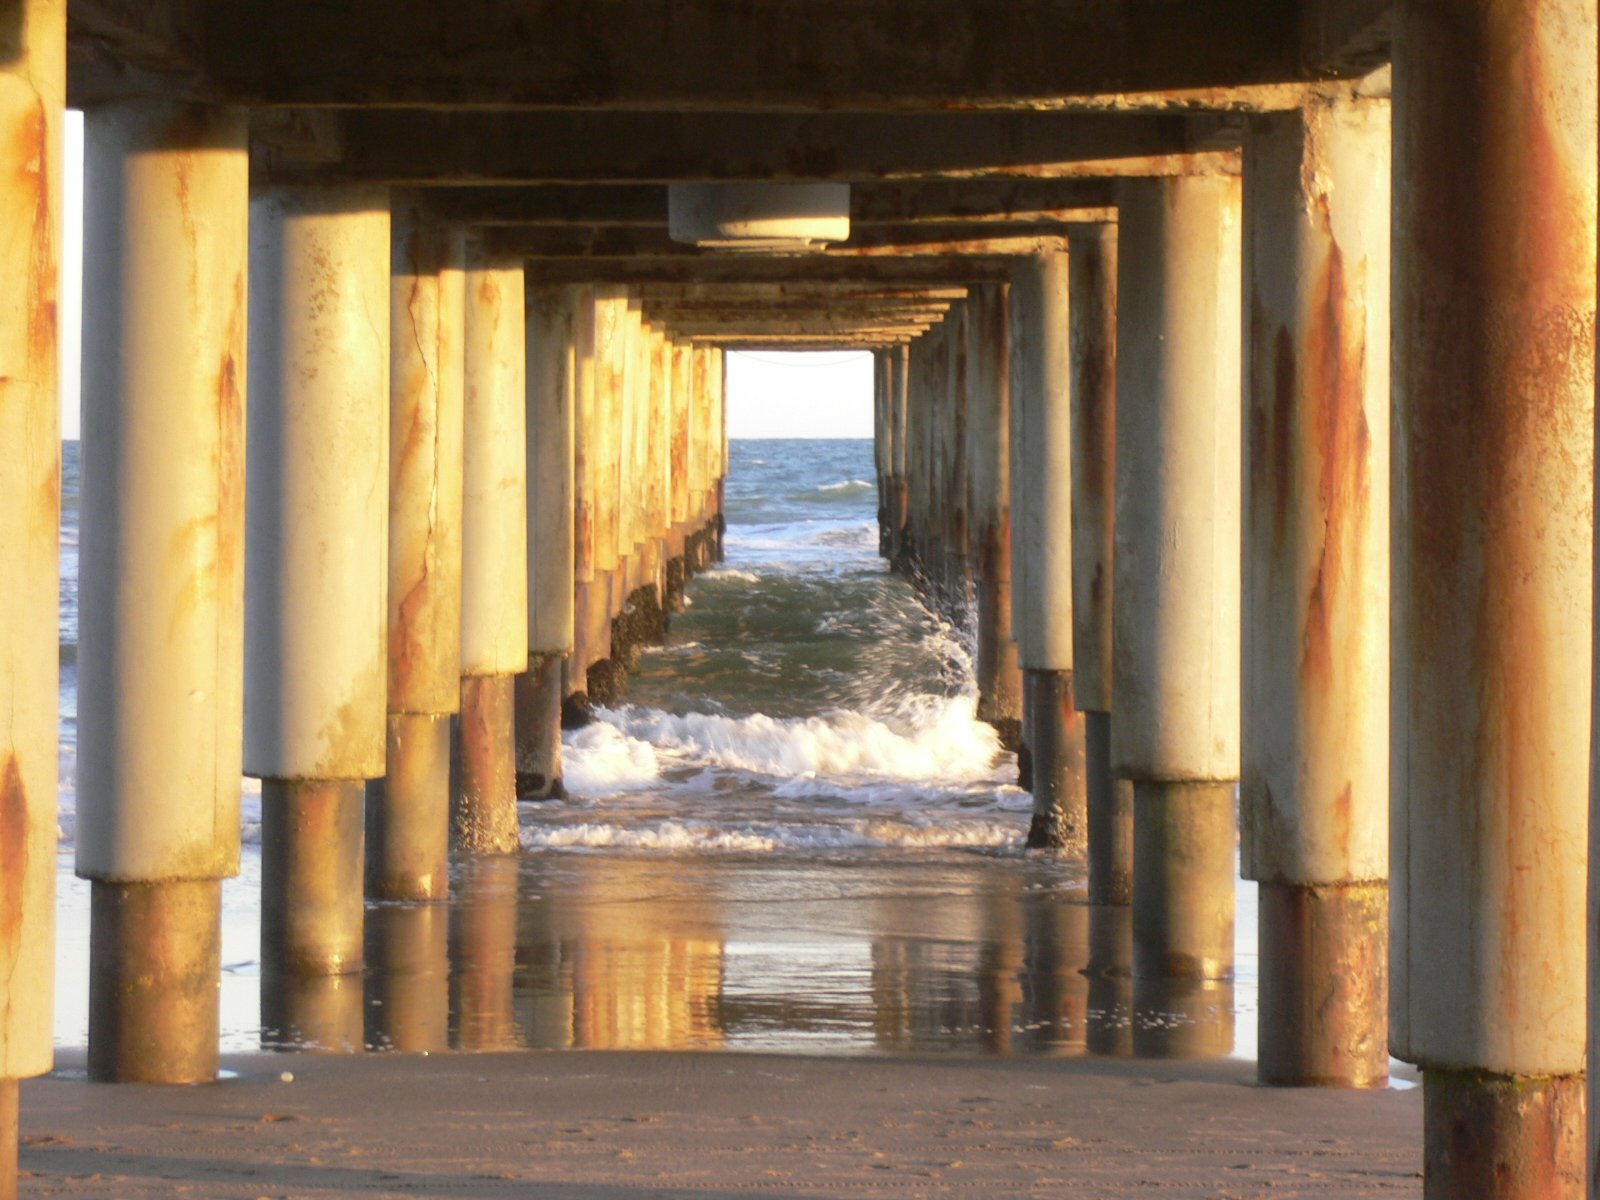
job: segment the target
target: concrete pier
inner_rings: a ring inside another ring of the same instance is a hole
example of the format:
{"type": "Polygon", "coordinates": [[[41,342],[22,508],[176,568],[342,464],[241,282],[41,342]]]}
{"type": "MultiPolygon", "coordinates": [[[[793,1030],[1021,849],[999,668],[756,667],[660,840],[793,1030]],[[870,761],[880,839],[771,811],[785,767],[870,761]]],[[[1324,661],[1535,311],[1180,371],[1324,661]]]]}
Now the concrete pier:
{"type": "Polygon", "coordinates": [[[1012,335],[1017,339],[1020,372],[1013,377],[1013,388],[1020,388],[1020,456],[1014,468],[1021,471],[1023,510],[1015,526],[1022,541],[1021,558],[1026,564],[1026,588],[1018,634],[1019,661],[1024,672],[1032,789],[1034,804],[1028,844],[1082,851],[1087,847],[1087,808],[1083,721],[1074,693],[1071,367],[1069,305],[1069,257],[1064,249],[1027,259],[1013,283],[1012,335]]]}
{"type": "Polygon", "coordinates": [[[1235,781],[1239,775],[1240,432],[1241,244],[1239,179],[1221,174],[1123,182],[1121,194],[1118,255],[1118,318],[1113,657],[1116,714],[1111,729],[1113,774],[1134,782],[1133,968],[1137,976],[1229,979],[1233,968],[1235,781]]]}
{"type": "Polygon", "coordinates": [[[390,226],[387,189],[367,187],[309,187],[262,192],[251,204],[251,347],[247,496],[244,768],[262,781],[263,857],[262,963],[265,973],[337,974],[361,968],[364,781],[384,776],[386,740],[388,497],[390,226]]]}
{"type": "Polygon", "coordinates": [[[523,270],[519,262],[490,256],[476,246],[470,248],[466,281],[463,543],[460,643],[461,713],[456,727],[457,777],[452,800],[453,847],[473,853],[509,853],[517,849],[517,747],[516,680],[527,667],[528,575],[526,553],[528,510],[527,404],[528,352],[523,270]]]}
{"type": "Polygon", "coordinates": [[[369,897],[385,899],[436,899],[448,894],[451,720],[460,703],[465,255],[465,232],[434,221],[414,195],[397,193],[393,201],[390,324],[387,766],[385,776],[368,787],[366,815],[366,886],[369,897]]]}
{"type": "Polygon", "coordinates": [[[1241,810],[1243,874],[1260,882],[1260,1071],[1264,1084],[1374,1086],[1387,1080],[1389,597],[1389,103],[1345,88],[1300,110],[1254,118],[1246,150],[1248,356],[1241,810]]]}
{"type": "Polygon", "coordinates": [[[152,103],[96,108],[86,120],[86,298],[82,462],[77,873],[93,882],[89,1070],[94,1079],[193,1084],[217,1072],[220,881],[239,870],[242,691],[248,130],[244,111],[152,103]]]}
{"type": "Polygon", "coordinates": [[[1596,130],[1596,14],[1593,4],[1567,1],[1489,11],[1402,3],[1394,41],[1394,510],[1390,1044],[1395,1054],[1424,1068],[1427,1196],[1574,1197],[1584,1193],[1585,956],[1584,952],[1592,627],[1596,130]]]}
{"type": "MultiPolygon", "coordinates": [[[[1005,285],[990,284],[975,288],[968,299],[966,497],[970,526],[968,558],[976,590],[978,717],[995,727],[1005,748],[1015,750],[1020,742],[1023,682],[1012,627],[1010,373],[1008,301],[1005,285]]],[[[893,354],[881,351],[878,362],[883,366],[885,465],[893,453],[893,354]]],[[[891,499],[898,486],[898,479],[886,469],[883,490],[891,499]]],[[[885,525],[885,549],[890,548],[889,528],[885,525]]]]}
{"type": "Polygon", "coordinates": [[[6,315],[0,322],[0,509],[0,750],[0,1048],[0,1197],[16,1195],[19,1080],[49,1072],[53,1061],[58,776],[60,443],[58,296],[61,246],[62,138],[66,82],[66,11],[60,0],[24,0],[0,27],[0,193],[0,268],[9,282],[6,315]]]}
{"type": "Polygon", "coordinates": [[[1132,784],[1111,774],[1110,736],[1113,687],[1112,654],[1117,342],[1117,226],[1104,223],[1071,227],[1069,285],[1072,447],[1071,501],[1074,676],[1074,701],[1084,713],[1084,752],[1090,899],[1095,904],[1128,904],[1132,896],[1132,784]]]}
{"type": "Polygon", "coordinates": [[[589,349],[577,330],[578,295],[569,289],[541,287],[529,290],[527,302],[526,458],[529,470],[525,504],[524,577],[528,599],[522,629],[526,671],[519,680],[517,770],[520,795],[540,800],[563,795],[560,729],[560,682],[563,664],[574,652],[577,641],[576,578],[576,416],[579,388],[587,385],[577,359],[589,349]]]}

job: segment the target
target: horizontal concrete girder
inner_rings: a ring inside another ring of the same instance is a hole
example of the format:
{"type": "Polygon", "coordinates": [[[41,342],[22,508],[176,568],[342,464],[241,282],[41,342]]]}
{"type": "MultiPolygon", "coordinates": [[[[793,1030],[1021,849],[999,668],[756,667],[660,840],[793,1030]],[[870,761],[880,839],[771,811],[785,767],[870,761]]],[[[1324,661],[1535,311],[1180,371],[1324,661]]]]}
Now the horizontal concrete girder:
{"type": "Polygon", "coordinates": [[[267,180],[276,182],[341,181],[426,186],[769,180],[885,181],[922,179],[1047,178],[1190,174],[1237,168],[1235,119],[1209,116],[1085,113],[820,114],[592,112],[454,112],[368,109],[321,114],[282,115],[257,122],[253,163],[267,180]]]}
{"type": "Polygon", "coordinates": [[[745,336],[834,335],[874,334],[896,336],[915,336],[931,328],[936,322],[931,320],[907,322],[885,320],[873,321],[805,319],[791,317],[772,319],[756,317],[743,320],[676,320],[664,323],[667,333],[676,337],[719,336],[725,334],[745,336]]]}
{"type": "Polygon", "coordinates": [[[942,287],[934,285],[901,287],[881,284],[844,282],[805,282],[770,283],[729,281],[721,283],[693,284],[640,284],[633,292],[648,304],[654,301],[693,303],[740,303],[749,302],[782,303],[834,299],[844,302],[901,299],[911,299],[929,302],[951,302],[966,298],[969,289],[962,287],[942,287]]]}
{"type": "Polygon", "coordinates": [[[664,285],[709,287],[730,284],[781,286],[844,284],[883,286],[962,285],[1010,280],[1017,255],[997,254],[938,257],[910,255],[864,257],[821,254],[781,257],[729,254],[646,256],[642,255],[617,258],[545,258],[529,264],[529,280],[553,284],[664,285]]]}
{"type": "MultiPolygon", "coordinates": [[[[853,226],[952,222],[1013,222],[1086,219],[1083,212],[1114,210],[1116,182],[1108,178],[1070,178],[1066,179],[1015,179],[912,183],[897,182],[856,184],[851,190],[851,218],[853,226]]],[[[481,225],[666,227],[668,216],[668,188],[665,184],[533,185],[517,187],[441,188],[426,192],[428,208],[441,218],[481,225]]]]}
{"type": "Polygon", "coordinates": [[[196,96],[262,105],[391,105],[899,111],[999,107],[1050,107],[1100,96],[1151,107],[1175,103],[1239,106],[1269,104],[1277,83],[1360,72],[1386,51],[1386,28],[1374,33],[1373,13],[1387,8],[1377,0],[1057,0],[840,0],[826,5],[718,0],[512,0],[443,6],[432,0],[73,0],[74,98],[122,96],[140,80],[114,68],[117,59],[176,76],[196,96]]]}
{"type": "Polygon", "coordinates": [[[848,243],[796,251],[733,251],[726,249],[705,249],[672,241],[660,231],[618,230],[585,239],[559,230],[498,228],[487,231],[484,243],[498,253],[534,259],[624,259],[640,257],[674,258],[763,257],[781,261],[815,258],[936,257],[1003,255],[1022,256],[1066,248],[1065,229],[1050,237],[1037,232],[1030,236],[974,236],[940,237],[914,232],[883,238],[869,230],[858,233],[848,243]]]}

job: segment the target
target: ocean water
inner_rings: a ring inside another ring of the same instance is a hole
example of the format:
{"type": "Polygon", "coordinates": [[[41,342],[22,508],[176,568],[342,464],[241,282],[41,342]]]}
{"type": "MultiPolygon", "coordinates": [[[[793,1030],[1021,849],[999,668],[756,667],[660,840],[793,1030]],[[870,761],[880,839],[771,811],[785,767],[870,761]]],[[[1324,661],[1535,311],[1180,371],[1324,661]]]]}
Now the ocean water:
{"type": "MultiPolygon", "coordinates": [[[[1081,860],[1023,849],[1031,798],[1014,786],[1016,763],[975,715],[970,633],[938,619],[878,557],[871,441],[733,441],[726,495],[727,561],[695,578],[665,645],[645,652],[623,703],[565,738],[566,800],[523,806],[520,858],[456,865],[450,904],[369,906],[366,974],[297,984],[263,981],[259,969],[259,791],[246,780],[243,873],[224,885],[223,1047],[415,1051],[530,1048],[717,1048],[839,1053],[926,1052],[1189,1055],[1252,1054],[1255,998],[1254,886],[1240,885],[1238,979],[1179,989],[1129,982],[1127,911],[1087,906],[1081,860]]],[[[88,888],[72,877],[78,455],[70,443],[65,456],[61,696],[63,789],[58,1043],[77,1047],[86,1038],[88,888]]]]}

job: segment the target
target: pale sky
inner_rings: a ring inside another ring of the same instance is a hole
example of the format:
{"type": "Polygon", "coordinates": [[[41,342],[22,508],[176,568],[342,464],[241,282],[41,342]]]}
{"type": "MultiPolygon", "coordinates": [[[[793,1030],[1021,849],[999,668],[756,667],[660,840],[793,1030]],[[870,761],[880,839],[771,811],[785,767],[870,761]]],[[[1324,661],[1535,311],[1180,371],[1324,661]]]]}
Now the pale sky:
{"type": "MultiPolygon", "coordinates": [[[[727,404],[730,438],[824,437],[865,438],[873,437],[873,369],[871,352],[821,353],[750,352],[729,354],[727,404]]],[[[65,164],[62,304],[62,436],[70,441],[79,437],[81,314],[82,115],[70,110],[65,127],[65,164]]]]}

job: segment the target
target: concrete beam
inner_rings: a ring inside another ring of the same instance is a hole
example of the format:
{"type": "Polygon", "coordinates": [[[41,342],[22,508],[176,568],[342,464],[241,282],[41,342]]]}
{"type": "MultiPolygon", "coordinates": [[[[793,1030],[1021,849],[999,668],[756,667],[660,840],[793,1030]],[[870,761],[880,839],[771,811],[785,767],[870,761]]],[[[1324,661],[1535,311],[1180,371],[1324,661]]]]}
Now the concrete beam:
{"type": "Polygon", "coordinates": [[[426,0],[378,0],[330,5],[312,0],[194,0],[207,16],[206,59],[219,88],[254,104],[563,106],[710,109],[757,104],[764,108],[890,110],[1049,105],[1064,97],[1174,89],[1219,89],[1292,81],[1304,75],[1297,7],[1274,0],[1031,0],[1003,5],[957,0],[859,0],[829,5],[753,5],[743,0],[594,0],[577,7],[564,0],[522,0],[446,9],[426,0]],[[441,72],[440,54],[449,54],[455,69],[441,72]]]}
{"type": "Polygon", "coordinates": [[[521,255],[530,259],[629,259],[642,257],[704,259],[757,257],[789,262],[819,258],[940,257],[999,255],[1022,256],[1066,245],[1065,228],[1052,234],[1040,227],[1020,236],[969,236],[963,228],[893,231],[885,236],[872,231],[859,232],[849,243],[810,250],[740,254],[723,249],[705,249],[672,241],[659,231],[621,230],[586,236],[561,230],[502,228],[489,232],[484,241],[501,253],[521,255]]]}
{"type": "Polygon", "coordinates": [[[633,290],[647,305],[653,302],[708,303],[756,303],[775,304],[809,302],[819,299],[852,302],[913,299],[925,302],[951,302],[966,298],[969,289],[962,287],[917,286],[899,287],[882,284],[842,282],[797,282],[769,283],[732,281],[706,284],[642,284],[633,290]]]}
{"type": "Polygon", "coordinates": [[[540,260],[530,271],[530,278],[553,283],[642,284],[710,287],[737,284],[747,286],[843,284],[896,286],[957,285],[1008,281],[1016,256],[1001,254],[943,257],[912,256],[846,257],[822,254],[781,258],[732,254],[691,256],[678,255],[613,258],[553,258],[540,260]]]}
{"type": "Polygon", "coordinates": [[[261,121],[253,158],[267,181],[358,181],[427,186],[764,180],[878,181],[999,177],[1048,178],[1205,173],[1236,168],[1237,131],[1223,117],[1073,113],[818,114],[594,112],[453,112],[364,109],[261,121]]]}
{"type": "MultiPolygon", "coordinates": [[[[1115,210],[1115,182],[1110,179],[1060,179],[982,180],[907,184],[895,182],[859,184],[851,190],[851,219],[854,226],[963,221],[977,222],[1076,221],[1113,220],[1114,216],[1083,216],[1115,210]]],[[[427,204],[440,219],[484,225],[555,226],[666,227],[668,216],[668,189],[663,184],[558,185],[510,187],[442,188],[427,191],[427,204]]]]}

